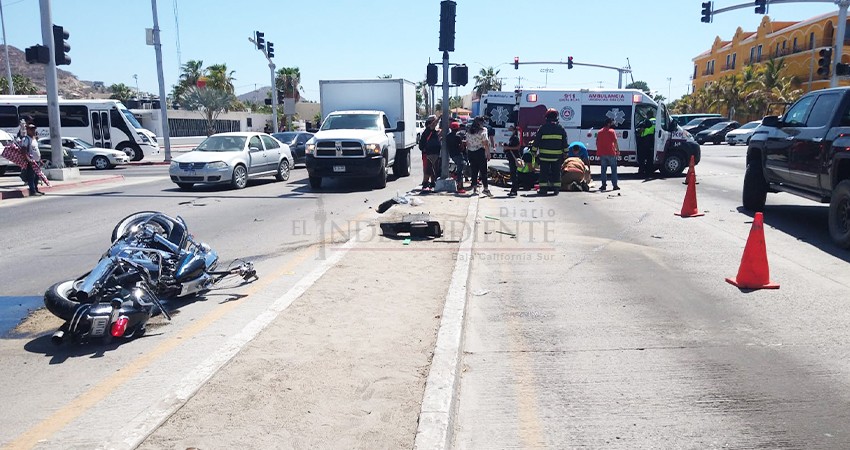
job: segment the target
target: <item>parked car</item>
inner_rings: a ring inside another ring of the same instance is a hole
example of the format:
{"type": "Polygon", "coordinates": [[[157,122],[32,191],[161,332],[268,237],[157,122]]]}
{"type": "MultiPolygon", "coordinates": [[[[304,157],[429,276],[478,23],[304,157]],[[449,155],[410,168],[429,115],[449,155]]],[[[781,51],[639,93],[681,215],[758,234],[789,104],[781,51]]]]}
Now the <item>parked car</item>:
{"type": "MultiPolygon", "coordinates": [[[[7,159],[0,156],[0,176],[4,175],[7,170],[21,170],[18,166],[7,159]]],[[[13,141],[13,137],[6,131],[0,130],[0,145],[4,147],[13,141]]]]}
{"type": "Polygon", "coordinates": [[[272,136],[281,142],[289,146],[294,158],[295,163],[306,163],[305,147],[308,140],[314,136],[314,133],[304,132],[280,132],[278,133],[273,133],[272,136]]]}
{"type": "MultiPolygon", "coordinates": [[[[62,137],[62,145],[72,156],[76,157],[80,166],[94,166],[97,170],[110,169],[116,167],[116,165],[129,163],[130,159],[126,152],[105,148],[99,148],[79,138],[67,137],[62,137]]],[[[47,137],[39,139],[39,145],[50,146],[50,138],[47,137]]]]}
{"type": "Polygon", "coordinates": [[[713,117],[723,117],[719,114],[713,113],[691,113],[687,114],[675,114],[670,116],[679,126],[683,127],[685,126],[694,119],[700,118],[713,117]]]}
{"type": "Polygon", "coordinates": [[[420,139],[422,132],[424,132],[425,128],[425,121],[423,120],[417,120],[416,123],[416,142],[418,143],[420,139]]]}
{"type": "Polygon", "coordinates": [[[724,142],[727,133],[740,127],[739,123],[735,121],[726,121],[724,122],[720,122],[703,131],[699,132],[695,137],[698,143],[702,145],[708,142],[712,142],[716,145],[724,142]]]}
{"type": "Polygon", "coordinates": [[[212,184],[229,183],[234,189],[241,189],[247,186],[247,179],[264,176],[273,176],[279,181],[285,181],[289,179],[291,168],[295,163],[289,146],[264,133],[252,132],[229,132],[211,135],[190,152],[173,159],[169,167],[169,173],[171,180],[184,190],[190,189],[196,184],[212,184]]]}
{"type": "MultiPolygon", "coordinates": [[[[52,155],[52,147],[49,145],[45,145],[39,142],[39,151],[41,155],[41,166],[46,169],[50,169],[53,168],[52,155]]],[[[69,153],[68,149],[62,146],[63,155],[63,159],[65,167],[78,167],[78,159],[69,153]]]]}
{"type": "Polygon", "coordinates": [[[734,130],[730,131],[726,134],[726,141],[728,145],[744,144],[748,144],[756,128],[761,124],[761,120],[758,120],[749,122],[734,130]]]}
{"type": "Polygon", "coordinates": [[[725,121],[725,119],[721,117],[709,117],[705,118],[698,118],[692,120],[682,127],[684,131],[686,131],[695,136],[700,132],[707,129],[712,126],[718,123],[725,121]]]}

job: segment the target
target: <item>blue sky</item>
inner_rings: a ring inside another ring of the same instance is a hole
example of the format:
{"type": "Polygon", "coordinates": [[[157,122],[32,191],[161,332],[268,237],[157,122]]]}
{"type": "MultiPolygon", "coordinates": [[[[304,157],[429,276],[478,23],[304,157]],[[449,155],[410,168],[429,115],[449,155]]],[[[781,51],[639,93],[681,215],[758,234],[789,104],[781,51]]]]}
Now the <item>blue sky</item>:
{"type": "MultiPolygon", "coordinates": [[[[512,67],[515,55],[522,61],[565,61],[569,55],[577,62],[623,67],[630,61],[634,79],[646,81],[653,90],[675,99],[687,92],[695,56],[708,49],[716,36],[729,40],[738,26],[754,31],[762,17],[748,8],[716,15],[713,24],[700,23],[701,0],[610,0],[603,2],[564,0],[457,0],[456,51],[450,54],[451,61],[470,66],[470,85],[456,89],[461,96],[472,89],[472,76],[484,66],[495,66],[504,81],[505,90],[513,89],[519,76],[524,87],[565,88],[617,87],[617,71],[576,66],[568,71],[565,65],[512,67]]],[[[162,33],[164,73],[167,93],[178,78],[180,61],[202,60],[205,66],[224,62],[234,73],[237,95],[271,83],[267,61],[248,41],[255,30],[264,31],[266,40],[274,42],[276,67],[299,66],[306,99],[318,100],[318,79],[374,78],[386,74],[415,81],[423,81],[428,60],[441,60],[438,44],[440,0],[314,0],[310,1],[256,0],[229,2],[222,0],[156,0],[162,33]]],[[[154,47],[145,45],[145,28],[153,27],[151,0],[52,0],[52,20],[70,32],[72,65],[63,67],[84,80],[136,85],[135,73],[140,90],[158,93],[154,47]]],[[[40,42],[39,0],[2,0],[7,43],[21,49],[40,42]]],[[[837,10],[835,3],[778,4],[770,6],[769,16],[774,20],[794,21],[837,10]]],[[[750,2],[741,0],[716,0],[715,9],[750,2]]]]}

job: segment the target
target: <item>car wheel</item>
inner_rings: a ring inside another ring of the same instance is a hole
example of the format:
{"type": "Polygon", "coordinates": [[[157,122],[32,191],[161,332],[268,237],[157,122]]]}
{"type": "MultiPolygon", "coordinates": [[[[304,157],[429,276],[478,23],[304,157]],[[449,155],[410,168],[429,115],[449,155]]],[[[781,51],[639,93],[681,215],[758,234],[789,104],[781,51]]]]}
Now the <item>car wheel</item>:
{"type": "Polygon", "coordinates": [[[679,152],[675,152],[668,155],[663,162],[661,169],[662,176],[668,177],[680,175],[686,167],[684,155],[679,152]]]}
{"type": "Polygon", "coordinates": [[[231,186],[236,189],[242,189],[246,187],[248,178],[247,169],[241,164],[234,167],[231,182],[231,186]]]}
{"type": "Polygon", "coordinates": [[[110,168],[110,163],[108,159],[104,156],[99,155],[92,158],[91,164],[98,170],[102,170],[110,168]]]}
{"type": "Polygon", "coordinates": [[[744,208],[750,211],[757,212],[763,211],[766,202],[767,190],[767,184],[764,178],[761,165],[758,161],[754,161],[747,164],[745,172],[742,193],[742,203],[744,208]]]}
{"type": "Polygon", "coordinates": [[[399,150],[396,155],[396,159],[394,163],[393,172],[395,176],[400,177],[406,177],[410,175],[411,160],[410,149],[405,149],[403,150],[399,150]]]}
{"type": "Polygon", "coordinates": [[[140,161],[143,157],[143,153],[131,145],[124,144],[117,146],[116,150],[124,152],[129,157],[130,161],[140,161]]]}
{"type": "Polygon", "coordinates": [[[277,172],[275,176],[277,181],[287,181],[290,176],[290,165],[288,160],[285,158],[280,161],[277,172]]]}
{"type": "Polygon", "coordinates": [[[727,144],[731,146],[735,146],[737,144],[733,141],[728,141],[727,144]]]}
{"type": "Polygon", "coordinates": [[[194,185],[194,183],[177,183],[177,185],[179,188],[179,189],[187,191],[192,189],[194,185]]]}
{"type": "Polygon", "coordinates": [[[850,248],[850,180],[844,180],[837,185],[833,191],[831,198],[829,209],[829,233],[834,243],[838,246],[844,249],[850,248]]]}
{"type": "Polygon", "coordinates": [[[387,171],[386,160],[382,159],[380,171],[374,180],[374,189],[382,189],[386,187],[387,183],[387,171]]]}
{"type": "Polygon", "coordinates": [[[311,188],[316,189],[320,189],[322,185],[322,179],[321,177],[309,176],[309,181],[311,188]]]}

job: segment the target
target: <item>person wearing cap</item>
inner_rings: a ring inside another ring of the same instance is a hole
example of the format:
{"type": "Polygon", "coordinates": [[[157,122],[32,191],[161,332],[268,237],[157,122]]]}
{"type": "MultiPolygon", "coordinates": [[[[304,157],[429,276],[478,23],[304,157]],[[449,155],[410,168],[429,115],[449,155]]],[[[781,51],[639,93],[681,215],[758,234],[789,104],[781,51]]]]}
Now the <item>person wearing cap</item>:
{"type": "Polygon", "coordinates": [[[31,123],[26,126],[26,135],[21,141],[21,148],[26,152],[28,161],[25,169],[26,173],[27,181],[30,196],[45,195],[38,190],[39,174],[40,171],[37,165],[41,159],[41,155],[38,147],[37,136],[37,129],[35,125],[31,123]]]}
{"type": "Polygon", "coordinates": [[[460,127],[460,123],[456,121],[452,121],[449,126],[450,130],[446,137],[446,143],[448,152],[450,157],[455,164],[456,169],[454,174],[456,181],[458,193],[466,193],[463,187],[464,172],[465,166],[465,149],[464,149],[462,137],[459,133],[460,127]]]}
{"type": "Polygon", "coordinates": [[[554,195],[558,195],[561,185],[561,168],[568,145],[566,131],[558,122],[559,112],[551,107],[545,114],[545,122],[539,129],[535,137],[533,150],[538,154],[540,169],[538,195],[545,195],[551,190],[554,195]]]}

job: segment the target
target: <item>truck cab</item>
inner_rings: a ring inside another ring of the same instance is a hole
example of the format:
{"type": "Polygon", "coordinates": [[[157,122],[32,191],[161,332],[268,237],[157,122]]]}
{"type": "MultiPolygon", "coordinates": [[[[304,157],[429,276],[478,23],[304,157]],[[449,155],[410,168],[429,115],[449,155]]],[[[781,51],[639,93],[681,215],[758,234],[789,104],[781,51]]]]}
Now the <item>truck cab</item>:
{"type": "Polygon", "coordinates": [[[317,189],[321,187],[323,178],[336,177],[357,177],[371,179],[375,188],[386,187],[388,167],[392,165],[394,173],[399,176],[409,176],[410,161],[397,158],[397,146],[393,133],[404,131],[404,122],[398,122],[396,127],[392,127],[386,114],[382,111],[370,110],[351,110],[347,111],[334,111],[326,116],[320,129],[307,143],[305,149],[307,170],[311,187],[317,189]]]}

